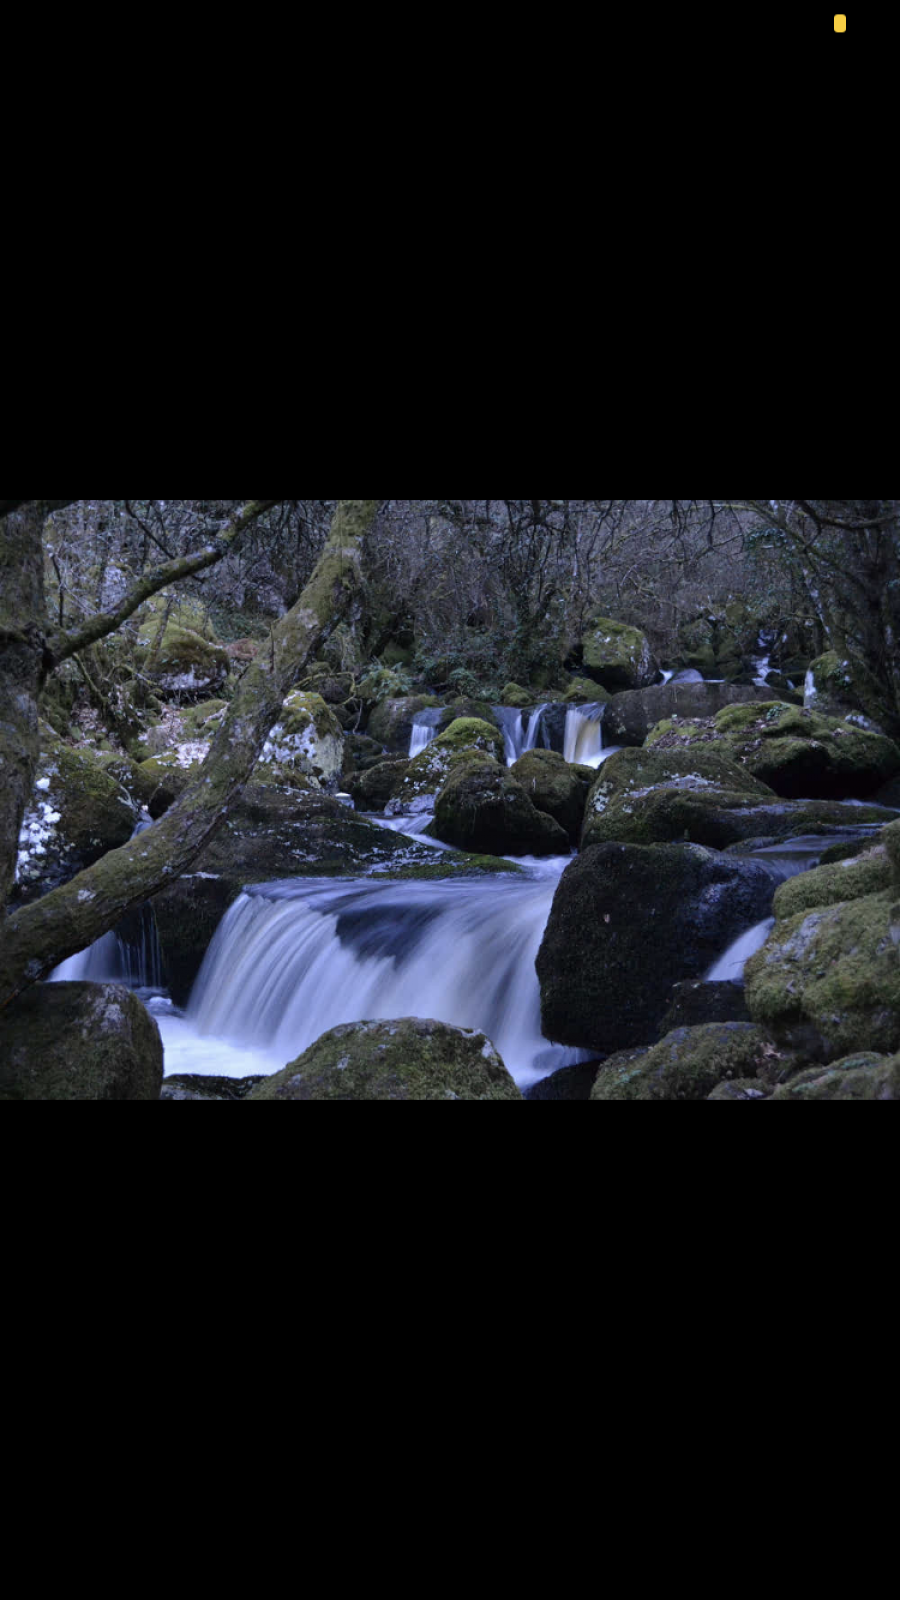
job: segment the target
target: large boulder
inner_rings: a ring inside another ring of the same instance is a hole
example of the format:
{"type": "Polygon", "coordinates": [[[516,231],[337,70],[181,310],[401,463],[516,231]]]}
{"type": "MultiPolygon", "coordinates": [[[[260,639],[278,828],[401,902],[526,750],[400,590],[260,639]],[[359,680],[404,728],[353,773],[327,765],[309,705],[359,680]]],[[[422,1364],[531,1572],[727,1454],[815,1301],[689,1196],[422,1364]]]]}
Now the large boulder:
{"type": "Polygon", "coordinates": [[[884,694],[861,663],[832,650],[816,658],[810,665],[804,684],[804,703],[807,708],[826,716],[854,722],[861,726],[872,728],[877,725],[869,719],[882,714],[884,694]]]}
{"type": "Polygon", "coordinates": [[[663,1037],[678,1028],[694,1028],[713,1023],[750,1021],[743,982],[727,981],[720,982],[690,981],[676,984],[671,991],[669,1007],[660,1025],[660,1033],[663,1037]]]}
{"type": "Polygon", "coordinates": [[[437,797],[434,826],[436,837],[460,849],[491,855],[557,856],[569,854],[569,837],[557,821],[538,810],[509,770],[486,758],[472,757],[453,770],[437,797]]]}
{"type": "Polygon", "coordinates": [[[803,1053],[808,1060],[829,1064],[859,1050],[891,1054],[900,1049],[900,910],[895,889],[797,915],[778,922],[765,945],[748,963],[745,976],[748,1005],[754,1021],[768,1029],[779,1043],[803,1053]]]}
{"type": "Polygon", "coordinates": [[[691,844],[646,847],[606,844],[587,850],[564,872],[536,963],[541,988],[543,1033],[549,1040],[605,1054],[655,1041],[674,983],[702,977],[740,935],[770,915],[775,883],[759,863],[738,861],[691,844]]]}
{"type": "Polygon", "coordinates": [[[404,756],[384,759],[347,780],[347,788],[358,810],[365,812],[382,812],[399,789],[408,772],[410,764],[404,756]]]}
{"type": "Polygon", "coordinates": [[[231,669],[231,662],[226,650],[192,627],[184,626],[170,617],[161,638],[157,637],[160,623],[156,620],[142,629],[139,638],[138,651],[144,672],[154,682],[161,697],[171,697],[181,700],[207,700],[225,685],[231,669]]]}
{"type": "Polygon", "coordinates": [[[64,883],[112,850],[128,842],[133,833],[139,812],[132,799],[93,753],[67,747],[43,725],[40,758],[35,786],[21,827],[18,852],[16,899],[29,901],[64,883]]]}
{"type": "Polygon", "coordinates": [[[707,719],[716,716],[723,708],[760,702],[770,698],[769,691],[759,688],[737,687],[724,683],[673,682],[637,692],[616,694],[607,709],[604,720],[605,737],[608,745],[640,746],[644,744],[653,729],[660,723],[672,719],[707,719]]]}
{"type": "Polygon", "coordinates": [[[582,840],[582,849],[608,842],[652,844],[685,839],[719,848],[764,828],[734,821],[731,813],[753,812],[775,798],[774,794],[722,751],[706,747],[688,750],[655,748],[651,749],[626,748],[609,758],[601,769],[588,798],[582,840]]]}
{"type": "Polygon", "coordinates": [[[271,729],[257,769],[261,776],[268,776],[284,783],[290,783],[296,778],[303,780],[300,787],[307,787],[306,779],[326,786],[342,775],[344,760],[344,731],[333,711],[319,695],[296,692],[286,700],[277,724],[271,729]]]}
{"type": "Polygon", "coordinates": [[[656,1046],[644,1052],[619,1054],[605,1063],[598,1072],[591,1097],[593,1101],[628,1100],[657,1101],[706,1100],[723,1081],[751,1081],[765,1064],[768,1043],[762,1030],[747,1023],[726,1022],[697,1027],[681,1027],[670,1033],[656,1046]]]}
{"type": "Polygon", "coordinates": [[[577,846],[580,837],[588,794],[594,775],[592,770],[569,765],[563,756],[553,751],[535,749],[526,753],[511,769],[512,778],[523,788],[537,810],[550,816],[564,829],[571,843],[577,846]],[[584,774],[589,771],[590,779],[586,780],[584,774]]]}
{"type": "Polygon", "coordinates": [[[409,756],[413,725],[417,715],[423,711],[438,708],[442,702],[432,696],[417,696],[385,700],[372,711],[368,726],[368,735],[389,752],[409,756]]]}
{"type": "Polygon", "coordinates": [[[404,1019],[343,1025],[322,1036],[303,1056],[253,1091],[248,1100],[358,1100],[473,1101],[522,1100],[521,1093],[490,1041],[482,1034],[429,1020],[404,1019]]]}
{"type": "Polygon", "coordinates": [[[864,1052],[855,1054],[826,1068],[816,1067],[802,1072],[777,1089],[771,1098],[778,1101],[837,1100],[900,1100],[900,1054],[890,1057],[864,1052]]]}
{"type": "Polygon", "coordinates": [[[611,693],[641,689],[652,685],[660,674],[649,640],[639,629],[599,615],[590,620],[581,645],[581,665],[584,675],[611,693]]]}
{"type": "Polygon", "coordinates": [[[782,798],[835,799],[870,797],[900,770],[900,749],[887,737],[802,708],[773,700],[753,706],[731,706],[713,719],[661,723],[651,732],[648,742],[656,749],[691,748],[719,748],[782,798]]]}
{"type": "Polygon", "coordinates": [[[820,908],[863,898],[868,895],[890,890],[893,880],[891,865],[884,845],[876,845],[861,855],[835,864],[823,865],[812,871],[790,879],[780,887],[775,897],[774,908],[776,919],[783,920],[820,908]]]}
{"type": "Polygon", "coordinates": [[[42,985],[28,990],[4,1012],[0,1024],[0,1100],[159,1100],[163,1078],[163,1049],[157,1025],[131,991],[117,984],[62,983],[42,985]]]}

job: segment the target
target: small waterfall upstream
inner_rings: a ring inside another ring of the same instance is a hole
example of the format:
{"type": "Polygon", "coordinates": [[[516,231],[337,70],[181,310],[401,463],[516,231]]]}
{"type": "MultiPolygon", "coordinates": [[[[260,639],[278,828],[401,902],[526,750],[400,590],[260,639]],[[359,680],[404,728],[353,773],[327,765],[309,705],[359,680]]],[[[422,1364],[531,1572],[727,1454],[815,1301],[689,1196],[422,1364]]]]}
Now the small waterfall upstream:
{"type": "Polygon", "coordinates": [[[606,710],[606,704],[590,704],[568,710],[565,728],[564,756],[568,763],[598,768],[620,747],[604,748],[603,722],[606,710]]]}
{"type": "Polygon", "coordinates": [[[418,713],[413,721],[409,754],[410,761],[414,759],[424,751],[438,736],[441,721],[445,713],[442,707],[418,713]]]}
{"type": "MultiPolygon", "coordinates": [[[[163,962],[152,909],[148,903],[129,913],[116,929],[104,935],[88,948],[64,961],[51,975],[50,982],[119,982],[137,990],[162,991],[164,987],[163,962]]],[[[154,825],[146,813],[136,826],[132,838],[137,837],[154,825]]]]}
{"type": "Polygon", "coordinates": [[[195,1035],[266,1054],[278,1070],[301,1054],[323,1034],[339,1024],[416,1016],[483,1031],[491,1038],[520,1087],[525,1088],[562,1067],[586,1059],[583,1053],[551,1045],[541,1034],[539,989],[535,963],[560,875],[567,859],[520,878],[450,880],[434,883],[363,880],[348,882],[294,880],[250,889],[233,905],[212,942],[196,985],[186,1021],[195,1035]]]}

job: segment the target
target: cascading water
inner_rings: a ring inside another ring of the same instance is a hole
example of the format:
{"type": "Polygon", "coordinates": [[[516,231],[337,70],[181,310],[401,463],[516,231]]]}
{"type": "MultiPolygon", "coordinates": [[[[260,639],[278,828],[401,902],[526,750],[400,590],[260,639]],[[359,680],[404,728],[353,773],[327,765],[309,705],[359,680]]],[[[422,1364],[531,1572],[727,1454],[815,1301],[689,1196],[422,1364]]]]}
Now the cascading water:
{"type": "MultiPolygon", "coordinates": [[[[148,903],[129,914],[115,930],[104,935],[87,949],[67,959],[51,975],[50,982],[119,982],[137,990],[160,991],[164,988],[162,956],[158,940],[155,921],[148,903]]],[[[137,824],[132,837],[137,837],[153,825],[152,820],[145,815],[137,824]]]]}
{"type": "Polygon", "coordinates": [[[621,747],[604,748],[603,721],[606,710],[606,704],[590,704],[569,710],[566,719],[564,755],[567,762],[592,767],[597,769],[621,747]]]}
{"type": "Polygon", "coordinates": [[[739,982],[743,980],[746,966],[750,959],[762,948],[775,925],[775,919],[771,918],[757,925],[743,934],[712,967],[706,977],[706,982],[739,982]]]}
{"type": "Polygon", "coordinates": [[[441,721],[446,712],[441,708],[419,712],[414,718],[412,728],[409,755],[410,760],[414,759],[424,751],[438,736],[441,721]]]}
{"type": "Polygon", "coordinates": [[[414,1016],[482,1030],[491,1038],[520,1087],[525,1088],[562,1067],[586,1059],[583,1054],[549,1044],[541,1034],[539,990],[535,962],[565,859],[522,878],[450,880],[438,883],[292,881],[249,889],[229,912],[212,942],[192,997],[187,1020],[195,1034],[266,1054],[278,1069],[296,1058],[323,1034],[339,1024],[414,1016]]]}

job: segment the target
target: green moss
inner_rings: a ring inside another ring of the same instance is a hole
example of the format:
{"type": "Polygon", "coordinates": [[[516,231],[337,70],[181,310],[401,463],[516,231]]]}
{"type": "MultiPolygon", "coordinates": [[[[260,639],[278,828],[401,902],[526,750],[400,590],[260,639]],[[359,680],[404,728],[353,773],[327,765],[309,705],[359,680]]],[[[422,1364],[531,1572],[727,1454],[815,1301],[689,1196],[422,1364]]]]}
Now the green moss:
{"type": "Polygon", "coordinates": [[[490,1042],[482,1034],[451,1028],[435,1021],[404,1019],[391,1022],[372,1022],[342,1026],[326,1034],[300,1058],[249,1095],[251,1101],[294,1100],[438,1100],[521,1100],[522,1096],[490,1042]]]}
{"type": "Polygon", "coordinates": [[[613,1058],[601,1067],[592,1094],[592,1100],[705,1100],[724,1081],[753,1079],[764,1064],[767,1041],[761,1029],[745,1023],[721,1023],[692,1028],[680,1028],[671,1033],[659,1044],[644,1052],[631,1052],[613,1058]]]}
{"type": "Polygon", "coordinates": [[[459,718],[451,723],[449,727],[439,736],[436,742],[440,747],[445,747],[458,752],[473,750],[484,753],[499,761],[503,761],[505,750],[504,741],[496,727],[482,720],[474,718],[459,718]]]}
{"type": "Polygon", "coordinates": [[[163,1078],[163,1052],[157,1025],[132,993],[119,985],[64,983],[33,987],[4,1012],[0,1040],[0,1100],[76,1100],[158,1100],[163,1078]]]}
{"type": "Polygon", "coordinates": [[[826,1069],[819,1067],[804,1071],[776,1090],[772,1098],[779,1101],[834,1100],[900,1100],[900,1055],[889,1058],[876,1054],[863,1052],[852,1055],[826,1069]]]}
{"type": "Polygon", "coordinates": [[[863,856],[844,863],[824,866],[790,880],[781,886],[775,898],[775,914],[780,921],[815,909],[854,900],[890,889],[892,878],[890,865],[885,848],[875,848],[863,856]]]}
{"type": "Polygon", "coordinates": [[[857,1049],[894,1052],[900,1045],[900,913],[893,890],[791,917],[779,923],[761,952],[749,962],[746,974],[747,997],[752,1019],[769,1029],[778,1041],[805,1051],[809,1058],[832,1062],[857,1049]]]}
{"type": "Polygon", "coordinates": [[[645,687],[653,683],[659,671],[648,640],[640,630],[604,617],[593,617],[583,640],[583,661],[586,674],[612,693],[645,687]]]}

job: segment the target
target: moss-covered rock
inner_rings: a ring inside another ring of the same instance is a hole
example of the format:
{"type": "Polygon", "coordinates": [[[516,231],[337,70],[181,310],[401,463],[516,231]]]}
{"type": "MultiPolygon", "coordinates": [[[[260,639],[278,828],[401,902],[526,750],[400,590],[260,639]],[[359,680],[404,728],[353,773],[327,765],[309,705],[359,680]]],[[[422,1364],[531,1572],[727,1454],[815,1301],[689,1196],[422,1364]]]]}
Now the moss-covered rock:
{"type": "Polygon", "coordinates": [[[613,1057],[599,1069],[591,1100],[695,1101],[707,1099],[721,1082],[728,1080],[752,1080],[765,1062],[767,1040],[762,1030],[749,1024],[727,1022],[698,1027],[677,1029],[645,1053],[613,1057]]]}
{"type": "Polygon", "coordinates": [[[503,706],[522,710],[530,708],[535,702],[535,694],[514,683],[509,683],[504,687],[499,701],[503,706]]]}
{"type": "Polygon", "coordinates": [[[381,812],[399,790],[409,770],[410,762],[401,756],[385,760],[348,780],[348,791],[352,796],[357,809],[364,812],[381,812]]]}
{"type": "Polygon", "coordinates": [[[696,846],[672,845],[647,848],[607,844],[587,850],[564,872],[536,963],[541,986],[543,1032],[549,1040],[605,1054],[654,1042],[674,984],[702,977],[737,937],[769,916],[775,887],[766,869],[757,863],[732,860],[696,846]]]}
{"type": "Polygon", "coordinates": [[[881,836],[881,841],[887,852],[893,871],[895,884],[900,890],[900,821],[888,825],[881,836]]]}
{"type": "Polygon", "coordinates": [[[131,838],[137,819],[137,808],[127,792],[107,771],[102,758],[86,751],[75,750],[61,742],[42,724],[41,752],[34,790],[20,830],[16,896],[20,900],[33,899],[64,883],[131,838]]]}
{"type": "Polygon", "coordinates": [[[62,983],[38,986],[27,991],[4,1012],[0,1024],[0,1100],[159,1100],[163,1078],[163,1049],[157,1025],[130,990],[116,984],[62,983]]]}
{"type": "Polygon", "coordinates": [[[207,700],[216,694],[226,683],[230,670],[230,659],[226,650],[192,629],[183,627],[170,619],[161,640],[157,640],[142,629],[143,663],[144,672],[155,682],[162,697],[176,697],[180,700],[207,700]]]}
{"type": "Polygon", "coordinates": [[[475,717],[464,717],[454,720],[438,737],[436,743],[457,753],[475,751],[486,754],[501,763],[505,757],[505,746],[503,738],[496,725],[475,717]]]}
{"type": "Polygon", "coordinates": [[[299,786],[304,789],[308,786],[307,780],[326,785],[342,776],[344,760],[344,735],[342,727],[331,709],[319,695],[297,692],[287,698],[278,722],[271,730],[256,772],[280,783],[292,784],[297,779],[303,780],[299,786]]]}
{"type": "Polygon", "coordinates": [[[640,691],[615,695],[607,709],[604,721],[605,736],[609,745],[642,746],[658,724],[676,718],[681,720],[714,718],[725,706],[756,704],[769,698],[768,690],[752,687],[737,687],[727,684],[672,682],[640,691]]]}
{"type": "Polygon", "coordinates": [[[441,703],[435,696],[414,696],[398,699],[389,699],[376,706],[369,719],[367,734],[389,752],[408,756],[411,744],[413,724],[417,715],[423,711],[438,708],[441,703]]]}
{"type": "Polygon", "coordinates": [[[452,771],[437,797],[434,826],[436,837],[460,849],[495,855],[522,855],[543,857],[568,854],[570,840],[560,824],[534,806],[525,791],[508,770],[495,762],[476,757],[465,761],[452,771]]]}
{"type": "Polygon", "coordinates": [[[837,864],[827,865],[789,880],[776,893],[774,909],[777,920],[784,920],[812,910],[858,899],[890,889],[892,882],[891,866],[884,846],[877,846],[863,855],[837,864]]]}
{"type": "Polygon", "coordinates": [[[281,1073],[266,1081],[249,1096],[250,1101],[283,1100],[410,1100],[419,1101],[476,1100],[522,1100],[521,1093],[486,1035],[428,1020],[406,1019],[345,1025],[332,1030],[281,1073]]]}
{"type": "Polygon", "coordinates": [[[803,708],[771,700],[754,706],[733,706],[722,711],[713,719],[686,721],[653,729],[648,740],[655,749],[719,747],[782,798],[868,798],[900,768],[900,750],[890,739],[803,708]]]}
{"type": "Polygon", "coordinates": [[[764,948],[748,963],[745,976],[749,1009],[755,1022],[768,1029],[779,1043],[805,1053],[808,1060],[831,1063],[856,1050],[892,1053],[900,1049],[900,909],[894,890],[804,913],[777,923],[764,948]]]}
{"type": "Polygon", "coordinates": [[[582,849],[608,842],[651,844],[685,839],[719,848],[742,837],[742,825],[734,821],[729,813],[753,810],[776,796],[722,751],[704,747],[688,750],[656,747],[641,750],[626,748],[609,758],[600,770],[588,798],[582,838],[582,849]]]}
{"type": "Polygon", "coordinates": [[[832,651],[819,656],[811,664],[804,684],[804,699],[807,707],[827,716],[842,719],[856,716],[871,726],[871,718],[877,721],[884,711],[884,696],[880,688],[860,662],[832,651]]]}
{"type": "Polygon", "coordinates": [[[595,777],[593,769],[570,766],[559,753],[536,749],[526,753],[511,769],[512,776],[521,786],[537,810],[552,817],[565,831],[571,843],[577,845],[580,838],[589,789],[595,777]]]}
{"type": "Polygon", "coordinates": [[[179,756],[177,752],[172,751],[140,763],[136,770],[141,802],[155,821],[163,816],[188,788],[200,769],[201,761],[179,756]]]}
{"type": "Polygon", "coordinates": [[[639,629],[601,616],[595,616],[590,621],[582,642],[582,660],[584,675],[598,683],[611,693],[636,690],[651,686],[660,674],[649,640],[639,629]]]}
{"type": "Polygon", "coordinates": [[[563,696],[563,702],[569,705],[607,703],[612,699],[612,695],[600,685],[592,680],[584,678],[576,678],[571,683],[563,696]]]}
{"type": "Polygon", "coordinates": [[[850,1056],[828,1068],[817,1067],[804,1071],[776,1090],[772,1098],[779,1101],[834,1100],[900,1100],[900,1054],[889,1057],[863,1052],[850,1056]]]}

